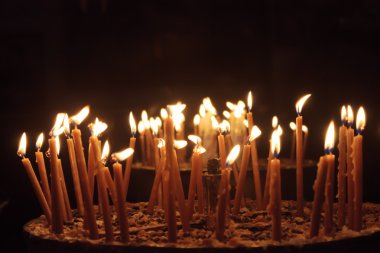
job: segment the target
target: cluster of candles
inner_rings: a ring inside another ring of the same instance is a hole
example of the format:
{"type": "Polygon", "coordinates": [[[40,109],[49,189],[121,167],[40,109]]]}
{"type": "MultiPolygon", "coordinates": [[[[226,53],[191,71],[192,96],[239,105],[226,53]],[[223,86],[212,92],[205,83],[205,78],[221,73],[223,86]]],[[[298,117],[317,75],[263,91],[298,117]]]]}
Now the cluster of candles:
{"type": "MultiPolygon", "coordinates": [[[[187,199],[185,197],[179,168],[186,161],[184,124],[185,120],[183,111],[187,106],[179,102],[162,109],[160,117],[148,119],[147,111],[143,111],[142,118],[137,127],[132,112],[129,116],[132,135],[127,149],[111,154],[113,177],[107,165],[110,148],[107,140],[102,149],[99,137],[108,125],[97,118],[89,126],[91,133],[89,140],[87,162],[84,155],[81,132],[78,127],[89,114],[89,106],[84,107],[78,114],[70,117],[65,113],[58,113],[54,125],[50,132],[49,149],[45,154],[50,163],[50,183],[47,175],[44,156],[41,150],[44,137],[42,133],[37,140],[35,153],[40,179],[38,180],[30,161],[26,156],[26,133],[22,135],[18,151],[51,231],[56,234],[63,234],[63,223],[73,219],[72,211],[59,153],[60,146],[59,135],[65,134],[78,215],[84,218],[83,230],[89,230],[89,237],[96,240],[99,236],[95,213],[97,209],[104,219],[106,242],[114,241],[111,218],[110,199],[115,207],[122,242],[129,242],[128,214],[126,210],[126,198],[128,191],[136,140],[135,133],[139,130],[142,164],[155,166],[155,176],[147,207],[147,214],[154,214],[154,208],[162,208],[165,212],[168,234],[168,241],[176,243],[177,237],[176,211],[178,207],[184,233],[188,234],[195,209],[206,215],[202,174],[205,163],[210,158],[219,157],[221,177],[215,214],[215,237],[221,241],[225,240],[226,214],[239,215],[240,208],[245,205],[244,190],[248,166],[251,158],[257,210],[267,209],[272,218],[272,240],[281,241],[281,196],[280,141],[282,133],[277,117],[272,118],[273,132],[271,136],[266,177],[263,194],[260,179],[257,149],[255,139],[261,135],[260,129],[254,124],[252,111],[252,95],[250,91],[247,98],[247,110],[243,100],[236,103],[227,102],[227,106],[231,111],[224,111],[223,116],[227,119],[221,120],[218,116],[210,98],[205,98],[194,118],[194,134],[187,137],[195,144],[191,159],[191,173],[187,199]],[[231,202],[231,170],[236,182],[235,194],[231,202]],[[94,190],[95,178],[97,183],[98,209],[94,208],[94,190]],[[126,160],[124,172],[120,162],[126,160]],[[70,132],[70,123],[75,126],[70,132]],[[241,160],[237,159],[242,149],[241,160]]],[[[352,127],[354,120],[352,108],[343,106],[341,114],[342,125],[339,130],[338,189],[338,223],[340,227],[347,225],[350,229],[361,230],[362,212],[362,134],[365,124],[365,114],[362,106],[358,111],[356,122],[357,136],[352,127]]],[[[334,122],[332,121],[327,130],[325,142],[325,155],[320,157],[314,187],[314,198],[311,217],[310,237],[318,236],[322,207],[325,213],[324,222],[325,234],[330,235],[333,230],[334,179],[335,157],[332,152],[334,147],[334,122]]],[[[296,104],[297,122],[289,124],[293,131],[292,153],[296,152],[297,215],[302,216],[304,211],[303,186],[303,161],[307,135],[307,127],[303,125],[302,107],[311,95],[302,96],[296,104]]]]}

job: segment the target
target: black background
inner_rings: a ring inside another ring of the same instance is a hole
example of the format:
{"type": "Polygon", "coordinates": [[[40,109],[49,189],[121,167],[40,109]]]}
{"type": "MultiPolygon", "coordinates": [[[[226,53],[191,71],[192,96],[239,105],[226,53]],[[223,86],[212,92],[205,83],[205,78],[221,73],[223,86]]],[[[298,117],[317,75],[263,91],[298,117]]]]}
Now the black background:
{"type": "MultiPolygon", "coordinates": [[[[15,249],[24,249],[21,234],[21,225],[41,213],[27,177],[16,153],[21,132],[28,131],[28,156],[33,159],[34,143],[39,131],[49,132],[56,113],[62,111],[73,114],[86,104],[91,104],[91,115],[82,127],[86,134],[85,125],[97,115],[110,125],[106,135],[114,151],[126,146],[130,135],[126,117],[131,109],[139,116],[142,109],[147,109],[150,114],[157,114],[160,107],[180,100],[188,105],[187,116],[191,120],[203,97],[210,96],[221,114],[226,100],[236,101],[244,98],[251,89],[255,95],[253,112],[257,123],[264,131],[258,153],[265,156],[271,118],[275,113],[286,131],[283,140],[283,156],[289,154],[290,132],[287,124],[296,118],[294,104],[299,97],[307,93],[314,94],[303,109],[304,121],[311,131],[307,157],[317,159],[323,152],[324,135],[329,121],[333,118],[338,126],[341,105],[349,103],[356,109],[363,104],[367,113],[368,122],[364,135],[364,197],[366,201],[380,202],[379,186],[380,178],[378,151],[380,136],[378,89],[380,59],[379,55],[380,5],[378,1],[274,1],[134,1],[112,0],[103,2],[99,0],[77,1],[35,1],[5,0],[0,3],[0,57],[1,121],[0,200],[9,202],[0,213],[1,247],[7,248],[10,244],[15,249]]],[[[61,152],[64,160],[65,149],[61,152]]]]}

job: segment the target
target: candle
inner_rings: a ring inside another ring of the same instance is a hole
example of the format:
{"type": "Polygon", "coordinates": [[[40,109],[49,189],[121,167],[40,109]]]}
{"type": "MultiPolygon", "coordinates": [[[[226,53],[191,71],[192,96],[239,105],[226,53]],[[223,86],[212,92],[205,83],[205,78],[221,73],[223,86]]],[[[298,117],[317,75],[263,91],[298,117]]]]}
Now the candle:
{"type": "Polygon", "coordinates": [[[194,135],[199,135],[199,129],[200,119],[200,115],[198,114],[197,113],[194,117],[193,121],[194,127],[194,135]]]}
{"type": "Polygon", "coordinates": [[[303,152],[302,150],[303,157],[305,157],[307,144],[308,134],[308,127],[304,125],[302,125],[302,131],[304,135],[303,138],[303,152]]]}
{"type": "Polygon", "coordinates": [[[150,130],[151,127],[150,124],[146,110],[143,110],[141,116],[144,125],[145,131],[144,130],[145,136],[145,142],[147,162],[148,165],[152,165],[153,164],[152,151],[153,143],[152,134],[150,130]]]}
{"type": "MultiPolygon", "coordinates": [[[[133,158],[133,154],[130,154],[132,155],[128,157],[126,161],[126,165],[124,177],[125,196],[127,199],[130,177],[132,168],[133,158]]],[[[132,137],[130,138],[129,147],[129,148],[134,149],[135,149],[135,144],[136,140],[135,136],[136,132],[136,125],[132,112],[130,112],[129,117],[129,122],[130,124],[132,137]]]]}
{"type": "Polygon", "coordinates": [[[159,147],[161,155],[161,157],[159,161],[159,166],[156,170],[155,176],[154,180],[149,199],[147,208],[147,212],[152,215],[153,213],[154,207],[155,202],[160,199],[160,194],[163,194],[160,192],[160,188],[162,181],[163,176],[162,175],[163,169],[165,165],[165,156],[163,150],[164,152],[164,141],[163,139],[159,139],[159,147]]]}
{"type": "Polygon", "coordinates": [[[294,122],[290,122],[289,126],[291,129],[293,133],[291,149],[291,150],[290,158],[293,162],[295,158],[295,151],[296,135],[296,124],[294,122]]]}
{"type": "MultiPolygon", "coordinates": [[[[62,207],[64,207],[63,213],[64,215],[63,216],[65,221],[71,221],[73,217],[72,218],[72,214],[70,202],[68,195],[67,189],[63,172],[61,159],[58,159],[58,169],[61,186],[62,195],[63,197],[63,202],[64,200],[62,207]]],[[[57,145],[59,145],[59,139],[57,135],[56,140],[57,145]]],[[[57,155],[59,155],[59,150],[57,147],[57,155]]]]}
{"type": "Polygon", "coordinates": [[[106,167],[107,162],[109,153],[110,152],[110,148],[108,140],[104,143],[101,156],[101,161],[105,168],[104,173],[105,180],[106,184],[106,186],[108,189],[113,203],[116,209],[118,208],[117,199],[116,188],[108,167],[106,167]]]}
{"type": "Polygon", "coordinates": [[[36,160],[38,167],[43,192],[47,202],[50,208],[51,208],[51,196],[48,179],[47,177],[45,164],[43,154],[40,150],[43,142],[44,137],[43,133],[41,133],[38,138],[36,144],[37,151],[35,152],[36,160]]]}
{"type": "Polygon", "coordinates": [[[224,234],[225,228],[226,210],[228,197],[226,196],[229,192],[228,174],[231,169],[231,164],[234,163],[240,152],[240,145],[235,145],[230,152],[226,160],[225,168],[221,172],[222,174],[219,189],[217,207],[216,225],[215,232],[216,237],[219,241],[223,241],[225,237],[224,234]]]}
{"type": "Polygon", "coordinates": [[[350,229],[353,229],[354,219],[354,192],[353,169],[353,150],[352,146],[354,137],[354,130],[352,126],[354,119],[354,115],[352,109],[350,105],[348,105],[347,108],[347,123],[348,127],[347,132],[347,157],[346,155],[347,163],[347,224],[350,229]]]}
{"type": "Polygon", "coordinates": [[[21,158],[22,156],[22,163],[25,169],[31,183],[36,196],[42,209],[45,216],[48,224],[52,224],[52,217],[51,210],[43,192],[36,176],[31,163],[29,159],[25,157],[26,151],[26,135],[27,134],[23,133],[20,142],[19,147],[17,153],[21,158]]]}
{"type": "Polygon", "coordinates": [[[253,118],[251,110],[252,108],[253,100],[252,93],[250,90],[247,97],[247,103],[248,111],[247,115],[248,127],[249,135],[254,123],[253,122],[253,118]]]}
{"type": "Polygon", "coordinates": [[[354,167],[353,171],[354,189],[354,218],[353,229],[356,231],[360,231],[362,228],[362,213],[363,191],[363,152],[362,154],[363,137],[361,134],[364,129],[366,122],[365,112],[363,107],[360,107],[357,114],[356,120],[356,124],[357,136],[354,137],[353,146],[353,157],[354,167]]]}
{"type": "Polygon", "coordinates": [[[126,199],[124,192],[124,186],[122,172],[122,168],[121,163],[117,162],[113,164],[113,169],[115,180],[115,185],[117,198],[118,210],[117,215],[118,213],[118,219],[120,228],[121,240],[123,243],[128,242],[129,238],[129,231],[128,220],[126,210],[125,198],[126,199]]]}
{"type": "Polygon", "coordinates": [[[346,165],[347,157],[346,159],[347,147],[347,129],[346,125],[347,119],[347,114],[346,107],[342,105],[341,114],[341,119],[342,125],[339,130],[339,138],[338,151],[339,149],[338,166],[338,226],[341,227],[345,225],[346,211],[346,174],[347,170],[346,165]]]}
{"type": "Polygon", "coordinates": [[[111,214],[108,196],[107,197],[107,192],[105,178],[104,171],[107,169],[99,164],[100,167],[98,168],[97,179],[98,186],[102,201],[101,202],[102,207],[104,224],[106,237],[106,242],[111,242],[114,240],[113,233],[112,223],[111,214]]]}
{"type": "Polygon", "coordinates": [[[297,202],[297,214],[299,215],[303,215],[303,159],[302,132],[302,124],[303,120],[301,114],[302,108],[307,99],[311,96],[311,93],[300,98],[296,104],[297,119],[296,117],[296,168],[297,202]]]}
{"type": "Polygon", "coordinates": [[[326,152],[325,156],[327,167],[327,172],[325,190],[325,216],[324,218],[325,234],[329,236],[332,232],[333,226],[333,215],[334,193],[334,185],[335,187],[334,181],[335,159],[335,155],[331,154],[334,146],[334,140],[335,136],[334,129],[334,123],[335,122],[331,121],[328,128],[326,140],[325,145],[325,152],[326,152]]]}
{"type": "Polygon", "coordinates": [[[163,175],[163,180],[164,196],[166,216],[166,220],[168,224],[168,238],[169,242],[176,242],[177,238],[177,233],[175,211],[175,196],[176,192],[175,183],[175,174],[173,166],[173,159],[174,137],[174,128],[173,121],[171,117],[166,117],[164,124],[165,146],[166,152],[165,171],[163,175]]]}
{"type": "Polygon", "coordinates": [[[271,143],[273,158],[271,161],[271,170],[270,187],[269,191],[270,197],[268,208],[268,213],[271,214],[272,220],[272,240],[281,241],[281,182],[280,161],[278,157],[280,150],[280,135],[278,130],[274,130],[272,134],[271,143]]]}
{"type": "MultiPolygon", "coordinates": [[[[251,142],[245,145],[244,145],[242,158],[239,175],[237,188],[235,193],[233,214],[237,215],[240,209],[242,196],[243,196],[245,182],[250,153],[251,149],[251,144],[254,139],[261,135],[261,130],[256,126],[254,126],[250,131],[249,142],[251,142]]],[[[259,209],[261,206],[261,188],[260,190],[260,195],[256,194],[256,198],[258,207],[259,209]]],[[[257,164],[257,157],[256,155],[256,161],[255,161],[257,164]]],[[[256,174],[254,178],[258,177],[257,176],[256,174]]],[[[256,185],[256,180],[255,182],[255,187],[256,185]]],[[[255,189],[257,188],[256,186],[255,189]]]]}
{"type": "Polygon", "coordinates": [[[323,202],[325,185],[326,175],[326,161],[324,156],[321,156],[319,160],[316,179],[313,186],[314,192],[314,197],[312,209],[311,219],[310,238],[312,238],[316,236],[318,236],[320,223],[322,206],[323,202]]]}
{"type": "Polygon", "coordinates": [[[85,213],[85,220],[89,226],[90,234],[91,239],[98,239],[98,231],[95,214],[94,210],[90,191],[85,159],[83,151],[83,148],[81,136],[81,132],[76,126],[80,124],[87,116],[89,113],[89,108],[90,107],[86,106],[76,115],[70,118],[75,123],[75,127],[72,131],[73,138],[76,157],[77,161],[79,176],[81,188],[83,194],[85,213]]]}

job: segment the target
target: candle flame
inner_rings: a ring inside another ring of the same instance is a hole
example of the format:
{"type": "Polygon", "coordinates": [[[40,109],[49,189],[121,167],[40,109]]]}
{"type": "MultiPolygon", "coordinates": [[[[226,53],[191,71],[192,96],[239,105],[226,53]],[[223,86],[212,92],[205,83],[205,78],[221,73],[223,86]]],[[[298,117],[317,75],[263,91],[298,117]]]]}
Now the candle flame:
{"type": "Polygon", "coordinates": [[[174,140],[174,147],[177,149],[181,149],[187,146],[187,141],[185,140],[174,140]]]}
{"type": "Polygon", "coordinates": [[[347,107],[347,123],[350,127],[353,123],[354,119],[354,114],[351,106],[349,104],[347,107]]]}
{"type": "Polygon", "coordinates": [[[195,135],[188,135],[188,139],[194,143],[194,144],[198,144],[201,143],[201,138],[199,136],[195,135]]]}
{"type": "Polygon", "coordinates": [[[290,122],[289,125],[289,126],[291,129],[291,130],[295,131],[296,129],[296,124],[294,122],[290,122]]]}
{"type": "Polygon", "coordinates": [[[240,107],[238,105],[233,112],[235,118],[240,118],[242,115],[244,111],[245,110],[240,107]]]}
{"type": "Polygon", "coordinates": [[[75,125],[78,125],[82,123],[83,121],[88,115],[90,111],[90,106],[88,105],[86,106],[80,110],[80,112],[70,118],[72,122],[74,122],[75,125]]]}
{"type": "Polygon", "coordinates": [[[177,103],[173,105],[169,105],[167,106],[169,110],[171,115],[173,116],[176,115],[181,114],[184,109],[186,108],[186,104],[182,104],[181,102],[177,102],[177,103]]]}
{"type": "Polygon", "coordinates": [[[173,121],[174,125],[176,131],[180,131],[181,129],[181,123],[184,122],[185,118],[184,114],[181,112],[179,113],[177,113],[172,116],[173,121]]]}
{"type": "Polygon", "coordinates": [[[212,100],[208,97],[207,97],[203,99],[203,104],[206,110],[213,114],[214,115],[218,114],[217,113],[217,112],[211,101],[212,100]]]}
{"type": "Polygon", "coordinates": [[[214,129],[218,129],[219,125],[218,121],[217,120],[213,114],[211,118],[212,124],[212,128],[214,129]]]}
{"type": "Polygon", "coordinates": [[[142,121],[144,124],[145,129],[150,129],[150,123],[148,117],[147,111],[145,110],[143,110],[141,115],[142,121]]]}
{"type": "Polygon", "coordinates": [[[201,117],[205,117],[206,115],[206,110],[204,105],[202,104],[201,103],[199,110],[199,114],[201,117]]]}
{"type": "Polygon", "coordinates": [[[335,135],[335,128],[334,123],[332,120],[329,125],[326,133],[325,142],[324,148],[325,148],[326,153],[330,153],[334,147],[335,135]]]}
{"type": "Polygon", "coordinates": [[[252,92],[250,90],[247,97],[247,102],[248,110],[251,111],[253,102],[252,92]]]}
{"type": "Polygon", "coordinates": [[[272,128],[276,128],[278,124],[278,117],[277,116],[273,116],[272,121],[272,128]]]}
{"type": "Polygon", "coordinates": [[[159,129],[160,128],[162,127],[162,123],[161,118],[157,116],[155,119],[155,122],[159,129]]]}
{"type": "Polygon", "coordinates": [[[133,115],[132,110],[129,115],[129,122],[131,130],[131,134],[134,136],[136,133],[136,122],[133,115]]]}
{"type": "Polygon", "coordinates": [[[296,104],[296,111],[298,115],[301,115],[302,108],[304,104],[309,98],[311,95],[312,94],[308,94],[299,99],[297,103],[296,104]]]}
{"type": "Polygon", "coordinates": [[[141,121],[139,121],[138,126],[138,132],[141,134],[145,131],[145,127],[143,122],[141,121]]]}
{"type": "Polygon", "coordinates": [[[241,110],[239,111],[244,112],[245,107],[246,107],[245,103],[241,100],[239,100],[237,104],[237,107],[241,110]]]}
{"type": "Polygon", "coordinates": [[[234,146],[231,150],[226,159],[226,167],[228,167],[232,165],[238,156],[240,152],[240,145],[238,144],[234,146]]]}
{"type": "Polygon", "coordinates": [[[231,111],[235,110],[236,106],[236,105],[229,101],[227,101],[226,103],[227,109],[228,107],[231,111]]]}
{"type": "Polygon", "coordinates": [[[25,156],[26,152],[26,133],[24,132],[21,137],[20,140],[18,149],[17,154],[17,155],[21,157],[25,156]]]}
{"type": "Polygon", "coordinates": [[[249,120],[245,119],[243,121],[244,126],[247,128],[249,127],[248,121],[249,120]]]}
{"type": "Polygon", "coordinates": [[[120,162],[125,160],[131,156],[134,152],[134,149],[132,148],[128,148],[124,150],[119,152],[115,153],[112,154],[113,159],[115,159],[120,162]]]}
{"type": "Polygon", "coordinates": [[[228,122],[224,120],[219,124],[218,129],[220,133],[226,133],[228,130],[228,122]]]}
{"type": "Polygon", "coordinates": [[[150,125],[154,136],[157,136],[158,132],[158,125],[157,125],[155,120],[152,118],[150,120],[150,125]]]}
{"type": "Polygon", "coordinates": [[[201,115],[197,114],[194,116],[193,122],[195,126],[198,126],[200,123],[200,116],[201,115]]]}
{"type": "Polygon", "coordinates": [[[230,119],[231,115],[230,112],[229,112],[225,110],[223,111],[223,115],[226,119],[230,119]]]}
{"type": "Polygon", "coordinates": [[[343,105],[341,109],[341,121],[344,125],[345,122],[347,122],[347,111],[346,106],[343,105]]]}
{"type": "Polygon", "coordinates": [[[251,142],[261,135],[262,132],[256,125],[252,127],[250,136],[249,137],[249,142],[251,142]]]}
{"type": "Polygon", "coordinates": [[[159,142],[157,146],[158,148],[162,148],[165,147],[165,140],[161,138],[160,137],[159,142]]]}
{"type": "Polygon", "coordinates": [[[88,127],[90,128],[92,136],[98,136],[108,128],[108,125],[104,122],[100,121],[96,116],[95,122],[90,124],[89,125],[88,127]]]}
{"type": "Polygon", "coordinates": [[[164,120],[168,117],[168,114],[166,109],[165,108],[161,108],[160,113],[161,118],[164,120]]]}
{"type": "Polygon", "coordinates": [[[106,164],[107,160],[109,155],[110,149],[109,141],[107,139],[106,142],[104,144],[102,151],[101,160],[103,164],[106,164]]]}
{"type": "Polygon", "coordinates": [[[57,136],[63,133],[64,129],[62,126],[64,122],[65,113],[58,113],[56,117],[56,119],[53,127],[50,134],[52,135],[50,136],[57,136]]]}
{"type": "Polygon", "coordinates": [[[61,154],[60,153],[60,141],[59,136],[57,136],[55,137],[56,145],[57,155],[61,154]]]}
{"type": "Polygon", "coordinates": [[[226,131],[226,132],[230,132],[230,125],[229,121],[225,120],[224,121],[223,119],[222,124],[224,124],[226,131]]]}
{"type": "Polygon", "coordinates": [[[63,128],[64,132],[67,137],[70,136],[70,123],[69,118],[67,113],[66,112],[64,117],[63,124],[63,128]]]}
{"type": "Polygon", "coordinates": [[[271,151],[274,156],[274,157],[278,157],[281,148],[280,137],[278,130],[277,129],[273,131],[271,138],[271,151]]]}
{"type": "Polygon", "coordinates": [[[361,106],[358,111],[357,113],[356,122],[356,128],[358,132],[359,133],[360,133],[364,130],[366,122],[366,117],[365,112],[363,107],[361,106]]]}
{"type": "Polygon", "coordinates": [[[306,125],[302,125],[302,130],[304,133],[308,133],[308,127],[306,125]]]}
{"type": "Polygon", "coordinates": [[[203,147],[199,145],[196,145],[194,149],[194,152],[198,152],[196,153],[201,154],[207,151],[206,150],[204,147],[203,147]]]}
{"type": "Polygon", "coordinates": [[[38,151],[41,149],[44,139],[44,134],[42,133],[40,133],[37,139],[36,143],[36,147],[38,151]]]}
{"type": "Polygon", "coordinates": [[[283,132],[283,130],[281,126],[279,125],[278,124],[277,131],[279,136],[282,136],[283,132]]]}

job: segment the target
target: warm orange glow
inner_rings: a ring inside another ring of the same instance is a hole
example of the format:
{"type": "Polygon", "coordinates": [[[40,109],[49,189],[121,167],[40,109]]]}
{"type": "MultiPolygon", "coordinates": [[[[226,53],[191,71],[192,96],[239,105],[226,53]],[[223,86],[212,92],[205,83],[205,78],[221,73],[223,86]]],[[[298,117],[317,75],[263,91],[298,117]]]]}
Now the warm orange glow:
{"type": "Polygon", "coordinates": [[[157,125],[155,120],[152,118],[150,120],[150,125],[154,136],[157,136],[158,132],[158,125],[157,125]]]}
{"type": "Polygon", "coordinates": [[[253,100],[252,93],[250,90],[247,97],[247,102],[248,110],[251,111],[253,103],[253,100]]]}
{"type": "Polygon", "coordinates": [[[63,129],[66,136],[66,137],[70,136],[70,125],[69,118],[67,113],[66,112],[64,117],[63,124],[63,129]]]}
{"type": "Polygon", "coordinates": [[[158,127],[158,128],[162,127],[162,119],[161,121],[160,117],[157,116],[155,119],[155,122],[158,127]]]}
{"type": "Polygon", "coordinates": [[[36,147],[38,151],[41,149],[44,139],[44,134],[42,133],[40,133],[37,139],[36,143],[36,147]]]}
{"type": "Polygon", "coordinates": [[[230,112],[229,112],[225,110],[224,112],[223,110],[223,115],[226,119],[230,119],[231,116],[230,112]]]}
{"type": "Polygon", "coordinates": [[[17,154],[17,155],[21,157],[25,156],[26,152],[26,133],[24,132],[21,137],[20,140],[18,149],[17,154]]]}
{"type": "Polygon", "coordinates": [[[91,131],[93,137],[94,136],[98,136],[108,128],[108,125],[105,123],[101,121],[97,118],[96,118],[94,123],[89,124],[89,127],[91,131]]]}
{"type": "Polygon", "coordinates": [[[59,155],[60,151],[60,141],[59,136],[56,136],[55,139],[56,143],[56,147],[57,155],[59,155]]]}
{"type": "Polygon", "coordinates": [[[232,112],[236,107],[236,105],[231,102],[227,101],[226,104],[227,108],[229,108],[232,112]]]}
{"type": "Polygon", "coordinates": [[[276,130],[274,130],[271,137],[271,150],[272,154],[276,157],[279,155],[281,147],[280,140],[280,136],[278,131],[276,130]]]}
{"type": "Polygon", "coordinates": [[[272,119],[272,128],[276,128],[278,124],[278,117],[277,116],[273,116],[272,119]]]}
{"type": "Polygon", "coordinates": [[[113,154],[112,157],[116,159],[120,162],[123,161],[128,158],[134,153],[134,149],[130,148],[128,148],[124,150],[113,154]]]}
{"type": "Polygon", "coordinates": [[[304,104],[309,98],[311,95],[312,94],[308,94],[299,99],[297,103],[296,104],[296,111],[298,115],[301,115],[302,108],[304,104]]]}
{"type": "Polygon", "coordinates": [[[296,129],[296,124],[294,122],[290,122],[289,125],[289,126],[291,129],[291,130],[295,131],[296,129]]]}
{"type": "Polygon", "coordinates": [[[200,115],[198,114],[197,113],[194,117],[193,122],[195,126],[199,125],[200,123],[200,115]]]}
{"type": "Polygon", "coordinates": [[[173,105],[169,105],[167,106],[169,110],[171,115],[174,116],[182,113],[182,111],[186,108],[186,104],[182,104],[181,102],[177,102],[177,103],[173,105]]]}
{"type": "Polygon", "coordinates": [[[203,104],[206,110],[213,114],[214,115],[218,114],[217,113],[217,112],[211,101],[212,100],[208,97],[207,97],[203,99],[203,104]]]}
{"type": "Polygon", "coordinates": [[[185,118],[184,114],[181,112],[179,113],[173,114],[172,117],[174,125],[176,131],[181,131],[181,123],[184,122],[185,118]]]}
{"type": "Polygon", "coordinates": [[[145,131],[145,127],[143,122],[141,121],[139,121],[138,126],[138,132],[141,134],[145,131]]]}
{"type": "Polygon", "coordinates": [[[245,103],[241,100],[239,100],[237,104],[237,106],[240,110],[242,114],[243,113],[245,108],[245,103]]]}
{"type": "Polygon", "coordinates": [[[343,123],[347,121],[347,110],[345,106],[342,106],[341,111],[341,122],[343,123]]]}
{"type": "Polygon", "coordinates": [[[144,125],[145,129],[150,129],[150,123],[148,117],[147,111],[145,110],[143,110],[141,116],[142,121],[144,125]]]}
{"type": "Polygon", "coordinates": [[[334,123],[332,120],[329,125],[327,130],[325,139],[325,143],[324,147],[327,152],[329,152],[333,149],[334,145],[335,137],[335,128],[334,123]]]}
{"type": "Polygon", "coordinates": [[[181,149],[187,146],[187,141],[185,140],[174,140],[174,147],[177,149],[181,149]]]}
{"type": "Polygon", "coordinates": [[[107,139],[106,142],[104,144],[102,151],[101,160],[103,164],[105,164],[107,160],[109,155],[110,149],[109,141],[107,139]]]}
{"type": "Polygon", "coordinates": [[[90,106],[88,105],[86,106],[85,107],[81,109],[79,113],[75,115],[70,118],[72,122],[74,122],[75,125],[78,125],[82,123],[83,121],[88,115],[90,111],[90,106]]]}
{"type": "Polygon", "coordinates": [[[56,119],[53,127],[51,132],[52,136],[57,136],[63,133],[64,130],[63,127],[62,127],[65,115],[65,113],[58,113],[56,117],[56,119]]]}
{"type": "Polygon", "coordinates": [[[357,114],[356,121],[356,128],[359,133],[360,133],[364,130],[366,123],[366,117],[365,112],[363,107],[360,107],[357,114]]]}
{"type": "Polygon", "coordinates": [[[165,140],[161,138],[160,137],[159,142],[157,146],[158,148],[162,148],[165,147],[165,140]]]}
{"type": "Polygon", "coordinates": [[[277,131],[279,136],[282,136],[283,132],[283,130],[281,126],[279,124],[277,127],[277,131]]]}
{"type": "Polygon", "coordinates": [[[245,119],[243,121],[244,126],[248,128],[249,126],[248,121],[249,120],[245,119]]]}
{"type": "Polygon", "coordinates": [[[302,130],[304,133],[308,133],[308,127],[306,125],[302,125],[302,130]]]}
{"type": "Polygon", "coordinates": [[[223,120],[222,123],[224,125],[227,132],[230,132],[230,127],[231,129],[229,121],[225,120],[223,120]]]}
{"type": "Polygon", "coordinates": [[[131,130],[132,135],[135,135],[136,133],[136,122],[135,120],[132,112],[130,112],[129,117],[129,122],[131,130]]]}
{"type": "Polygon", "coordinates": [[[201,104],[199,109],[199,113],[200,117],[205,117],[206,115],[206,110],[204,105],[202,104],[201,104]]]}
{"type": "Polygon", "coordinates": [[[224,133],[228,131],[228,125],[229,125],[227,121],[224,120],[219,124],[218,128],[219,132],[224,133]]]}
{"type": "Polygon", "coordinates": [[[354,114],[351,106],[349,104],[347,107],[347,122],[350,127],[353,123],[354,119],[354,114]]]}
{"type": "Polygon", "coordinates": [[[188,139],[194,143],[194,144],[198,144],[201,143],[201,138],[199,136],[195,135],[188,135],[188,139]]]}
{"type": "Polygon", "coordinates": [[[249,137],[249,141],[251,142],[255,139],[260,136],[262,132],[261,131],[256,125],[252,127],[250,136],[249,137]]]}
{"type": "Polygon", "coordinates": [[[219,124],[216,118],[214,118],[216,117],[212,115],[211,119],[212,123],[212,128],[214,129],[218,129],[219,125],[219,124]]]}
{"type": "Polygon", "coordinates": [[[201,154],[207,151],[206,150],[204,147],[203,147],[199,145],[196,145],[194,149],[194,152],[198,152],[196,153],[201,154]]]}
{"type": "Polygon", "coordinates": [[[165,108],[161,108],[160,113],[161,118],[164,120],[168,117],[168,114],[166,109],[165,108]]]}
{"type": "Polygon", "coordinates": [[[240,145],[238,144],[239,145],[235,145],[231,150],[226,159],[226,167],[228,167],[232,165],[234,163],[238,156],[240,152],[240,145]]]}

